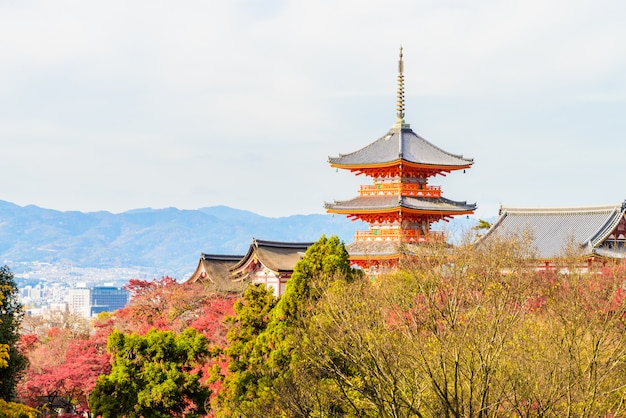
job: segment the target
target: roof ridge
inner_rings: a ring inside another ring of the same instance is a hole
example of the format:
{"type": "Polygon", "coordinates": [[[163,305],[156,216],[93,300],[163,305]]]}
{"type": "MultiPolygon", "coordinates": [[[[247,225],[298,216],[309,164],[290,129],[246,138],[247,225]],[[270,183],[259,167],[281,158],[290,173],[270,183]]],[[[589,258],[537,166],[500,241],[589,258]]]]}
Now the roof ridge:
{"type": "Polygon", "coordinates": [[[473,158],[468,158],[463,156],[463,154],[457,154],[447,151],[433,143],[427,139],[421,136],[414,131],[410,128],[404,128],[401,130],[405,130],[409,131],[417,137],[443,153],[448,155],[454,157],[470,162],[470,161],[473,162],[473,158]]]}
{"type": "Polygon", "coordinates": [[[265,240],[255,238],[252,240],[256,243],[257,247],[261,246],[270,247],[295,248],[308,247],[314,244],[314,242],[287,242],[279,241],[265,240]]]}
{"type": "Polygon", "coordinates": [[[244,255],[224,254],[215,254],[201,253],[201,258],[206,260],[208,259],[213,260],[230,261],[232,260],[237,261],[244,257],[244,255]]]}
{"type": "Polygon", "coordinates": [[[591,212],[595,212],[619,210],[622,204],[621,201],[619,204],[609,205],[584,206],[562,207],[508,207],[502,206],[500,210],[501,214],[505,212],[511,214],[517,213],[520,214],[526,213],[530,214],[551,213],[572,213],[591,212]]]}

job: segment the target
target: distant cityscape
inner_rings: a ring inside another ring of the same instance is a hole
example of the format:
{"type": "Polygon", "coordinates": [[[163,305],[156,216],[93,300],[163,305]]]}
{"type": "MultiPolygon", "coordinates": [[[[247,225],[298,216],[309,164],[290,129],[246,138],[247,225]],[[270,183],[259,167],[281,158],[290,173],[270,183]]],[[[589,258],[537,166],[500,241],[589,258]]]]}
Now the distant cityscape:
{"type": "Polygon", "coordinates": [[[122,308],[128,301],[128,293],[122,287],[132,279],[151,280],[156,277],[149,269],[127,268],[79,268],[66,263],[57,263],[24,262],[11,265],[19,291],[20,300],[25,310],[28,315],[46,315],[51,311],[72,312],[87,318],[94,316],[101,312],[110,312],[122,308]]]}
{"type": "MultiPolygon", "coordinates": [[[[329,236],[335,234],[347,242],[351,241],[356,230],[365,228],[366,224],[349,220],[342,216],[320,215],[298,215],[282,218],[267,218],[248,211],[219,206],[197,210],[159,209],[144,209],[118,214],[103,212],[88,213],[62,212],[30,206],[23,207],[0,200],[0,219],[5,220],[0,225],[0,258],[2,265],[7,265],[14,274],[24,309],[31,315],[43,315],[50,310],[66,312],[72,311],[88,316],[105,309],[100,302],[85,294],[86,289],[107,288],[121,288],[132,279],[150,280],[168,275],[183,283],[194,273],[201,253],[220,254],[245,254],[253,238],[290,242],[314,242],[323,234],[329,236]],[[81,291],[84,304],[77,302],[81,291]]],[[[448,230],[453,240],[459,232],[468,230],[477,220],[471,217],[461,217],[441,226],[448,230]]]]}

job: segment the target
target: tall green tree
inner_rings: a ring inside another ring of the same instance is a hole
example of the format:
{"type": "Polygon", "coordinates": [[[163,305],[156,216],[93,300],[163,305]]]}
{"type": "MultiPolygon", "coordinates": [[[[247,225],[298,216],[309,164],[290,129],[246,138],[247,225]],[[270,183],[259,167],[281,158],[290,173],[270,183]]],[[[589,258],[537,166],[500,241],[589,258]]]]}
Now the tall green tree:
{"type": "Polygon", "coordinates": [[[210,394],[209,388],[201,382],[201,363],[209,354],[207,339],[195,330],[188,327],[183,333],[178,335],[172,331],[151,330],[146,335],[126,334],[116,331],[110,335],[107,347],[113,358],[111,374],[100,376],[90,396],[90,407],[95,414],[100,414],[103,418],[124,417],[128,418],[151,417],[157,418],[182,417],[196,417],[205,413],[204,407],[210,394]]]}
{"type": "Polygon", "coordinates": [[[218,407],[218,415],[223,416],[235,415],[240,408],[248,409],[248,403],[253,403],[260,392],[260,381],[263,377],[265,360],[257,342],[258,338],[267,328],[270,313],[276,304],[276,299],[271,291],[262,284],[248,286],[241,300],[236,301],[234,307],[235,315],[226,319],[230,325],[227,336],[228,344],[225,350],[228,359],[227,374],[223,388],[216,400],[218,407]]]}
{"type": "Polygon", "coordinates": [[[284,294],[273,308],[267,299],[259,297],[255,291],[246,293],[249,310],[238,310],[234,322],[237,332],[230,335],[230,347],[226,350],[231,362],[231,370],[237,366],[237,372],[227,376],[217,412],[219,416],[309,416],[312,410],[311,387],[306,379],[302,380],[298,352],[307,342],[299,338],[303,335],[298,331],[302,324],[303,315],[324,293],[327,287],[337,281],[348,282],[361,275],[351,268],[347,251],[337,236],[322,237],[308,249],[302,259],[296,264],[284,294]],[[255,313],[258,320],[254,322],[247,320],[250,312],[255,313]],[[243,339],[248,349],[243,353],[240,348],[243,339]]]}
{"type": "Polygon", "coordinates": [[[16,385],[27,365],[27,358],[23,355],[19,349],[18,344],[20,337],[20,325],[24,315],[23,308],[18,299],[18,290],[14,280],[14,276],[7,265],[0,268],[0,345],[6,349],[5,353],[8,353],[8,358],[5,357],[6,362],[5,367],[0,367],[0,399],[10,401],[14,399],[16,395],[16,385]]]}

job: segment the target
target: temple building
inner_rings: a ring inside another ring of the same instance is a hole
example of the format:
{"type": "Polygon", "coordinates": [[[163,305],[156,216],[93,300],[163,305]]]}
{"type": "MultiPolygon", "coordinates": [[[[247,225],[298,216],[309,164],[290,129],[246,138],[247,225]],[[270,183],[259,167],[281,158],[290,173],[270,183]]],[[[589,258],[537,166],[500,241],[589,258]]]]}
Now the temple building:
{"type": "Polygon", "coordinates": [[[243,292],[248,284],[265,284],[267,288],[272,289],[274,296],[279,297],[285,292],[287,282],[291,275],[296,264],[302,257],[312,242],[282,242],[261,240],[253,238],[248,251],[245,256],[231,255],[220,255],[202,254],[198,266],[193,274],[186,282],[191,283],[200,282],[213,287],[218,291],[223,291],[239,293],[243,292]]]}
{"type": "Polygon", "coordinates": [[[202,253],[200,257],[199,263],[196,269],[186,283],[194,283],[199,282],[204,284],[213,288],[218,292],[233,293],[242,293],[245,289],[246,284],[240,281],[233,281],[229,268],[234,265],[242,259],[244,255],[234,255],[208,254],[202,253]]]}
{"type": "Polygon", "coordinates": [[[360,186],[358,197],[348,200],[325,203],[326,212],[345,215],[354,220],[362,220],[369,224],[369,230],[355,232],[355,241],[346,246],[352,263],[372,273],[397,266],[403,254],[416,252],[424,243],[445,241],[444,233],[431,230],[431,224],[441,220],[448,220],[457,215],[474,214],[477,205],[443,198],[441,187],[429,184],[430,178],[439,175],[444,176],[452,171],[470,169],[474,160],[447,152],[429,142],[415,133],[404,119],[404,81],[403,56],[401,47],[398,73],[397,120],[390,130],[383,136],[365,147],[349,154],[341,154],[337,157],[328,157],[331,167],[349,170],[357,175],[364,174],[372,179],[372,183],[360,186]]]}
{"type": "Polygon", "coordinates": [[[534,253],[535,261],[539,268],[553,268],[567,255],[579,256],[581,262],[588,267],[598,264],[604,264],[610,259],[626,259],[626,202],[612,205],[587,207],[530,208],[501,207],[497,220],[478,242],[498,237],[505,238],[525,234],[529,237],[531,249],[534,253]],[[575,254],[565,254],[568,250],[575,254]]]}

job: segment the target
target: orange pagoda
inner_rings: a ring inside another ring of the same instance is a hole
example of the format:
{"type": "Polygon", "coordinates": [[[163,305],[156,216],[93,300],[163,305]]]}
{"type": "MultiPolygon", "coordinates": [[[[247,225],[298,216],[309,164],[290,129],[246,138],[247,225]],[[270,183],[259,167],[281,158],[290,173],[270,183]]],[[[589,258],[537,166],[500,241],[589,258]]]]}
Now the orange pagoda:
{"type": "Polygon", "coordinates": [[[369,230],[357,231],[354,242],[346,245],[352,263],[373,274],[384,269],[396,267],[402,254],[416,252],[420,244],[446,240],[442,232],[431,231],[431,224],[441,220],[450,220],[453,216],[471,214],[475,211],[476,205],[444,198],[440,187],[427,184],[432,177],[470,168],[474,160],[444,151],[416,134],[404,120],[404,84],[402,48],[400,48],[397,101],[397,120],[391,129],[382,137],[363,148],[354,152],[336,157],[328,157],[331,167],[349,170],[357,175],[364,174],[372,179],[372,184],[361,185],[358,196],[349,200],[325,203],[326,212],[346,215],[353,220],[361,220],[369,223],[369,230]]]}

